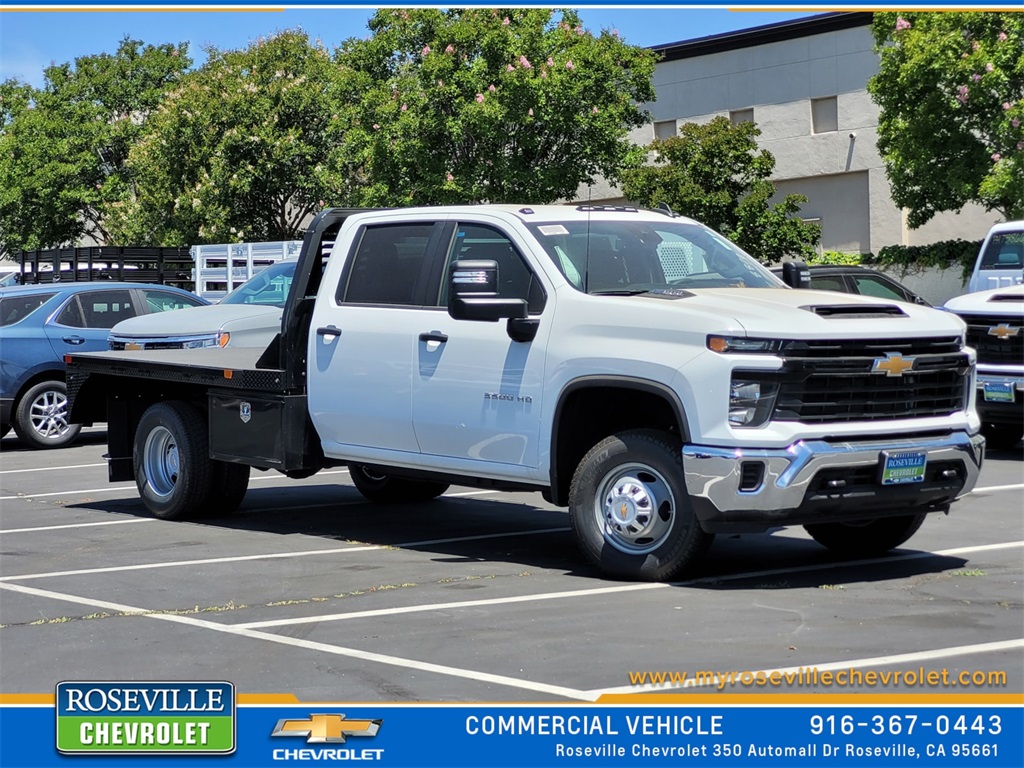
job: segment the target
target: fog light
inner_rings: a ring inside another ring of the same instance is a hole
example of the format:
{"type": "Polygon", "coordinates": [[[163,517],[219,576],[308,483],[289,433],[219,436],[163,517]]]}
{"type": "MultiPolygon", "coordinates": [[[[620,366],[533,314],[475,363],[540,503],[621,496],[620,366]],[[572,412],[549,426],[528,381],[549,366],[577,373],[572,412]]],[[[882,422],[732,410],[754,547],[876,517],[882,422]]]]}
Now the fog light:
{"type": "Polygon", "coordinates": [[[731,425],[741,427],[757,427],[762,426],[769,420],[778,390],[778,383],[740,379],[733,379],[730,388],[729,413],[728,418],[731,425]]]}

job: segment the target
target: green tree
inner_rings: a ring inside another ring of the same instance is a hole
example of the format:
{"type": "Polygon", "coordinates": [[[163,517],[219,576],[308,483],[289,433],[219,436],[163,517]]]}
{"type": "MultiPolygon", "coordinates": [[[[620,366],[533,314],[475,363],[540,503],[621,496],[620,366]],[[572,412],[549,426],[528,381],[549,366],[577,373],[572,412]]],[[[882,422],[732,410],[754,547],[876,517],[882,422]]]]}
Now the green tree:
{"type": "Polygon", "coordinates": [[[957,211],[971,201],[1011,218],[1024,218],[1024,14],[1008,12],[888,13],[875,13],[872,29],[881,60],[879,73],[869,81],[868,90],[880,108],[878,148],[884,160],[895,203],[909,210],[908,225],[918,228],[941,211],[957,211]]]}
{"type": "Polygon", "coordinates": [[[0,246],[9,251],[72,244],[87,236],[101,243],[111,242],[107,218],[112,205],[132,195],[131,177],[124,164],[128,151],[166,90],[191,64],[185,44],[143,45],[140,41],[124,38],[115,53],[78,57],[73,66],[69,63],[47,67],[43,88],[37,89],[11,79],[0,86],[0,246]]]}
{"type": "Polygon", "coordinates": [[[322,45],[312,43],[302,31],[286,31],[254,42],[243,50],[207,50],[207,63],[186,75],[163,101],[129,155],[128,164],[137,183],[137,195],[120,206],[115,229],[125,241],[161,245],[290,239],[299,236],[307,215],[327,204],[345,204],[351,195],[345,183],[356,174],[348,168],[340,151],[347,117],[343,73],[322,45]]]}
{"type": "Polygon", "coordinates": [[[371,18],[369,38],[348,40],[341,48],[339,60],[351,75],[352,98],[359,103],[360,119],[346,137],[346,153],[364,172],[360,202],[369,205],[433,204],[467,202],[548,202],[574,196],[579,185],[593,181],[598,174],[614,179],[633,149],[627,139],[628,131],[647,122],[640,104],[655,99],[651,81],[655,61],[652,52],[625,44],[615,33],[606,31],[595,36],[583,28],[575,11],[543,9],[382,9],[371,18]]]}
{"type": "Polygon", "coordinates": [[[761,132],[752,121],[733,125],[724,117],[717,117],[705,124],[687,123],[681,126],[678,136],[654,142],[649,149],[653,155],[652,162],[624,173],[623,190],[628,199],[652,207],[665,202],[676,212],[693,218],[720,231],[763,263],[773,263],[786,256],[810,257],[820,237],[820,228],[795,217],[806,198],[800,195],[789,195],[773,205],[770,200],[775,194],[775,187],[769,179],[776,163],[768,150],[758,150],[756,140],[761,132]]]}

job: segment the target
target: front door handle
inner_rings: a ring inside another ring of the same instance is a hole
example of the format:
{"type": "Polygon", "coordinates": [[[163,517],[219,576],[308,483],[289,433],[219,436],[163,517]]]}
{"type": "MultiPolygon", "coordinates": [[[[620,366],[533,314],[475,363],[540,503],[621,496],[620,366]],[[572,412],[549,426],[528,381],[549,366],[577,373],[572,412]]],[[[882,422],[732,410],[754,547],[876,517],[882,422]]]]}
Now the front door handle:
{"type": "Polygon", "coordinates": [[[447,334],[435,331],[433,332],[424,332],[419,335],[419,340],[425,342],[436,342],[443,343],[448,340],[447,334]]]}
{"type": "Polygon", "coordinates": [[[319,327],[316,332],[318,336],[325,337],[331,337],[340,336],[343,331],[335,326],[328,326],[326,327],[319,327]]]}

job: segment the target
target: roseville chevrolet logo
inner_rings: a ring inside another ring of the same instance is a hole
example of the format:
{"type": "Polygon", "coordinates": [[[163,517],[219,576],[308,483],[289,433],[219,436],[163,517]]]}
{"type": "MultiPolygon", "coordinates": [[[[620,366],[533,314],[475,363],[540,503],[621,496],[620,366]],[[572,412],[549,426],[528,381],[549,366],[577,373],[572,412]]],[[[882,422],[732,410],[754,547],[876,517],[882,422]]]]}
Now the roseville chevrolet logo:
{"type": "Polygon", "coordinates": [[[306,737],[306,743],[344,743],[347,736],[371,737],[376,735],[383,719],[346,719],[344,714],[314,714],[306,719],[280,719],[270,736],[275,737],[283,736],[306,737]]]}
{"type": "Polygon", "coordinates": [[[900,377],[907,371],[913,369],[916,358],[904,358],[900,352],[886,353],[886,357],[873,360],[872,373],[884,372],[887,377],[900,377]]]}

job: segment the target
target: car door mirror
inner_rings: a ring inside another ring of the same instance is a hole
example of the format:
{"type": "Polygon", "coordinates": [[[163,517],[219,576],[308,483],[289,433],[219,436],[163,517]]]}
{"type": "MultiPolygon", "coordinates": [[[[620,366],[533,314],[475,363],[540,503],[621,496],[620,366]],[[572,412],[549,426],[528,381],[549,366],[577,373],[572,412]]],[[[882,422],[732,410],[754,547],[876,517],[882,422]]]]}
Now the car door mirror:
{"type": "Polygon", "coordinates": [[[501,319],[520,319],[528,317],[528,307],[526,299],[516,298],[501,298],[498,294],[498,264],[492,260],[460,260],[452,263],[449,270],[448,303],[449,316],[458,319],[494,322],[501,319]]]}

